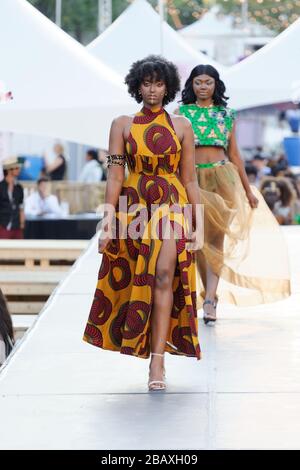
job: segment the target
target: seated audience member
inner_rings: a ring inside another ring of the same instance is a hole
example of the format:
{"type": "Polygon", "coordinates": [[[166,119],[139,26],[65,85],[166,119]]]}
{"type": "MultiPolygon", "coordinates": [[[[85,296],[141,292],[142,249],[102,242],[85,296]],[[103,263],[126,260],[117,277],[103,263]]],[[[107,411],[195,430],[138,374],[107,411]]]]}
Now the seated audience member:
{"type": "Polygon", "coordinates": [[[62,214],[61,208],[59,204],[58,199],[55,195],[50,194],[50,181],[46,178],[40,178],[37,183],[37,191],[29,195],[25,200],[25,216],[39,216],[50,215],[61,216],[62,214]]]}
{"type": "Polygon", "coordinates": [[[6,300],[0,287],[0,366],[2,365],[12,350],[15,342],[12,321],[11,317],[9,313],[7,305],[6,300]]]}
{"type": "Polygon", "coordinates": [[[91,149],[86,152],[86,157],[85,155],[86,162],[80,173],[79,178],[79,182],[92,183],[96,183],[101,181],[103,176],[103,171],[102,166],[98,159],[98,153],[94,150],[91,149]]]}

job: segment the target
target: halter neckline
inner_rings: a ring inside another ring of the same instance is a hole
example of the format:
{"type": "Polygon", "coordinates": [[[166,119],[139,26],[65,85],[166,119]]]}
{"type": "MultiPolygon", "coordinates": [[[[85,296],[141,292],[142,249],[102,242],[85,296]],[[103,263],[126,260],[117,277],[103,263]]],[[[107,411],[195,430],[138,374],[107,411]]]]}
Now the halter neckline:
{"type": "Polygon", "coordinates": [[[150,108],[143,106],[143,107],[141,110],[142,113],[147,116],[157,116],[161,114],[165,111],[163,107],[159,106],[153,106],[150,108]]]}

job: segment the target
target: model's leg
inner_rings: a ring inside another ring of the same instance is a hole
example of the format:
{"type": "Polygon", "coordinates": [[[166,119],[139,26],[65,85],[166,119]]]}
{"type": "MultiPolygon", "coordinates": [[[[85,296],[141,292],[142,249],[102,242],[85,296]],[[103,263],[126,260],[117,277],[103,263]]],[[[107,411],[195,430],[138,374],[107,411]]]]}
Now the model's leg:
{"type": "Polygon", "coordinates": [[[207,263],[205,259],[205,257],[202,251],[200,250],[196,252],[197,268],[200,275],[203,286],[205,291],[206,291],[206,282],[207,272],[206,267],[207,263]]]}
{"type": "MultiPolygon", "coordinates": [[[[207,262],[206,264],[206,276],[207,282],[206,289],[205,300],[209,300],[213,303],[216,299],[216,294],[219,281],[219,276],[213,272],[211,268],[207,262]]],[[[209,303],[205,305],[205,312],[210,315],[215,316],[216,311],[214,307],[211,303],[209,303]]]]}
{"type": "MultiPolygon", "coordinates": [[[[173,303],[173,291],[172,287],[177,260],[176,243],[173,238],[163,240],[156,264],[156,277],[154,289],[154,299],[150,322],[151,332],[151,352],[163,354],[164,352],[170,326],[170,320],[173,303]]],[[[164,358],[155,355],[151,357],[150,368],[150,380],[163,380],[163,370],[164,358]]]]}
{"type": "MultiPolygon", "coordinates": [[[[216,299],[216,294],[219,281],[219,276],[214,272],[206,260],[205,263],[205,273],[206,271],[205,282],[206,286],[205,287],[206,290],[205,295],[205,300],[209,300],[213,303],[216,299]]],[[[212,241],[212,245],[216,248],[216,252],[221,253],[223,252],[224,237],[224,233],[218,233],[212,241]]],[[[205,312],[209,315],[215,317],[216,315],[216,310],[212,304],[208,303],[209,304],[205,304],[205,312]]]]}

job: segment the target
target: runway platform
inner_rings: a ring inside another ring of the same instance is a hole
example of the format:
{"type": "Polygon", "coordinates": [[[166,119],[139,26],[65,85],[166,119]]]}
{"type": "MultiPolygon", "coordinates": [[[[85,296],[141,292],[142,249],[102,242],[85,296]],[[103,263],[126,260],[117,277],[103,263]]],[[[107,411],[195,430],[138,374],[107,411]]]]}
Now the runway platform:
{"type": "Polygon", "coordinates": [[[96,252],[96,238],[92,242],[51,296],[45,307],[1,371],[0,378],[0,416],[5,425],[0,427],[0,449],[300,449],[300,227],[292,226],[283,228],[288,243],[292,272],[292,296],[284,301],[259,307],[239,309],[223,306],[219,308],[219,319],[214,327],[206,327],[199,319],[199,335],[203,352],[203,360],[166,355],[168,389],[166,393],[157,395],[147,393],[148,361],[96,348],[81,340],[95,286],[100,259],[96,252]]]}

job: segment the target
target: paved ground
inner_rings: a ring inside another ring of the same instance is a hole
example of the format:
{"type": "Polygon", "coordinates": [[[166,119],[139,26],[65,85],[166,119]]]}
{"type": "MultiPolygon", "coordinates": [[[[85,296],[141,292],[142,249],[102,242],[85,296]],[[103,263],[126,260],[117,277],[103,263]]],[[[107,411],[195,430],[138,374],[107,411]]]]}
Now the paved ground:
{"type": "Polygon", "coordinates": [[[146,385],[148,361],[98,349],[81,341],[99,266],[99,256],[95,255],[95,241],[79,260],[66,280],[56,289],[55,293],[0,375],[0,416],[5,425],[0,427],[0,449],[207,449],[300,448],[300,227],[285,227],[284,232],[288,243],[293,275],[293,295],[285,301],[257,308],[237,309],[226,306],[219,307],[219,319],[215,327],[205,327],[200,319],[199,334],[204,357],[200,360],[166,355],[168,392],[158,395],[148,394],[146,385]]]}

